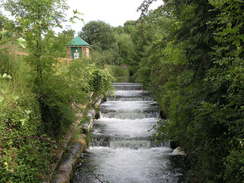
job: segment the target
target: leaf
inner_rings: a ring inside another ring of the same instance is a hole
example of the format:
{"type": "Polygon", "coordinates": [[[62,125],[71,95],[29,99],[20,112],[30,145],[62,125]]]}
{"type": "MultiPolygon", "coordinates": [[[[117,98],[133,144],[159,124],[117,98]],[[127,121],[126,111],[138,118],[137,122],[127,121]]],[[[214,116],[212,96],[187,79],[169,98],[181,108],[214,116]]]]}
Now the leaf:
{"type": "Polygon", "coordinates": [[[1,104],[4,100],[4,97],[2,96],[0,96],[0,102],[1,104]]]}
{"type": "Polygon", "coordinates": [[[22,48],[26,48],[26,44],[27,44],[26,40],[22,38],[18,38],[17,41],[18,45],[22,47],[22,48]]]}

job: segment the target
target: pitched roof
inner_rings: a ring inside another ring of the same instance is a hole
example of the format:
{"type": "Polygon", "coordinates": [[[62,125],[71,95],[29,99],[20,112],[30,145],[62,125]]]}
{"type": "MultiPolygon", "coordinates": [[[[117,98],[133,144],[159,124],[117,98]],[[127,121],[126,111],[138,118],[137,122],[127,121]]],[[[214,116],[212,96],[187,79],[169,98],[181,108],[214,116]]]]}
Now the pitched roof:
{"type": "Polygon", "coordinates": [[[79,37],[76,37],[70,41],[67,45],[68,46],[90,46],[88,43],[79,37]]]}

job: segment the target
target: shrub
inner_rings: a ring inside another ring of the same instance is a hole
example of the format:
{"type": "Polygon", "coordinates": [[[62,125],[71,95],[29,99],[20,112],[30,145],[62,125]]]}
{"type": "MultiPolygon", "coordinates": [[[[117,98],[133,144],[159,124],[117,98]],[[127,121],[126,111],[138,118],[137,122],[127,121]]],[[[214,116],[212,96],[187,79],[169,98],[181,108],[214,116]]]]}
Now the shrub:
{"type": "Polygon", "coordinates": [[[43,175],[47,174],[51,156],[50,155],[50,144],[48,138],[41,134],[39,130],[41,126],[39,107],[34,94],[29,87],[33,84],[30,75],[31,68],[22,60],[16,60],[10,57],[9,55],[1,53],[2,56],[0,62],[5,64],[1,65],[0,78],[0,83],[1,87],[0,92],[0,163],[0,182],[24,183],[29,182],[40,182],[43,175]]]}

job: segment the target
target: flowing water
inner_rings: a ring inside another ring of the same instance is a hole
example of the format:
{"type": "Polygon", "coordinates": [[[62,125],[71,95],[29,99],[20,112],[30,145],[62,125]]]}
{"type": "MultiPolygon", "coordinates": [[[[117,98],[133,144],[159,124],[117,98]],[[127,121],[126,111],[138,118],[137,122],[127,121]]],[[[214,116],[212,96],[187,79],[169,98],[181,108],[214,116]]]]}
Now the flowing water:
{"type": "Polygon", "coordinates": [[[152,139],[152,137],[156,123],[159,119],[159,109],[157,103],[150,97],[148,92],[143,90],[141,84],[131,83],[113,83],[115,90],[114,96],[108,97],[107,101],[101,105],[101,118],[95,121],[92,142],[92,144],[87,153],[83,154],[82,160],[78,165],[72,182],[75,183],[145,183],[178,183],[180,175],[179,170],[173,167],[170,158],[172,155],[172,151],[166,143],[163,145],[156,145],[152,139]]]}

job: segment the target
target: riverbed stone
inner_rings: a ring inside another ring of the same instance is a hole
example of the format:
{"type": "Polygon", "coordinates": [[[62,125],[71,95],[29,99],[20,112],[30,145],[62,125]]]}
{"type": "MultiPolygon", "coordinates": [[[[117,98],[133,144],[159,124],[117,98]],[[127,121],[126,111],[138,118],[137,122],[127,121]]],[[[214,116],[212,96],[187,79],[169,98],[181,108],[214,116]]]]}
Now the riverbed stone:
{"type": "Polygon", "coordinates": [[[186,156],[186,154],[181,147],[178,147],[174,149],[172,153],[173,155],[186,156]]]}

